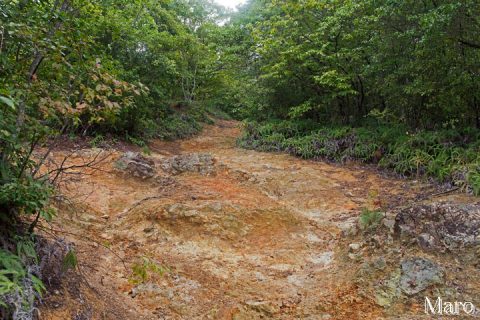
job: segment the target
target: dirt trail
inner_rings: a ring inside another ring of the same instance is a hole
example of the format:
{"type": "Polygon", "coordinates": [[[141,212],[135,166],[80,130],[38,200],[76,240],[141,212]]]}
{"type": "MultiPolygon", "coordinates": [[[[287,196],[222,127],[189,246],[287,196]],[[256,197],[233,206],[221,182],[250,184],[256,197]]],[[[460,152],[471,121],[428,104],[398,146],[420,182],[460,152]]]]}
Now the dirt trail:
{"type": "MultiPolygon", "coordinates": [[[[220,121],[215,125],[206,127],[201,135],[184,141],[170,142],[155,142],[151,145],[152,155],[161,178],[145,180],[119,175],[114,169],[114,162],[122,153],[115,150],[102,168],[65,185],[64,192],[72,201],[61,206],[60,215],[55,224],[56,228],[77,236],[63,234],[76,243],[82,276],[76,276],[46,299],[41,318],[48,319],[256,319],[260,318],[295,319],[372,319],[383,314],[382,308],[376,305],[373,298],[360,294],[354,276],[357,265],[350,262],[346,253],[350,241],[346,235],[355,226],[362,208],[384,208],[413,198],[427,187],[419,183],[383,177],[368,168],[357,166],[339,166],[294,158],[283,154],[261,153],[237,148],[234,143],[240,132],[237,122],[220,121]],[[161,164],[172,156],[206,152],[216,159],[212,171],[207,173],[185,172],[174,175],[162,173],[161,164]]],[[[73,162],[92,155],[96,150],[81,150],[72,158],[73,162]]],[[[67,151],[57,151],[53,156],[61,158],[67,151]]]]}

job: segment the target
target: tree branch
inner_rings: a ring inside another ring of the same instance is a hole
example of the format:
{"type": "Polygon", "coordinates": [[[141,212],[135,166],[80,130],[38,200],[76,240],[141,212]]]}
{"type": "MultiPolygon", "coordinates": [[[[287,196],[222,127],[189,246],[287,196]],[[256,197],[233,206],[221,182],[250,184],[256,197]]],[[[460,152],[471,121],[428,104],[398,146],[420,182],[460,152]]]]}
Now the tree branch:
{"type": "Polygon", "coordinates": [[[475,43],[467,40],[461,39],[459,39],[458,42],[471,48],[480,49],[480,44],[475,43]]]}

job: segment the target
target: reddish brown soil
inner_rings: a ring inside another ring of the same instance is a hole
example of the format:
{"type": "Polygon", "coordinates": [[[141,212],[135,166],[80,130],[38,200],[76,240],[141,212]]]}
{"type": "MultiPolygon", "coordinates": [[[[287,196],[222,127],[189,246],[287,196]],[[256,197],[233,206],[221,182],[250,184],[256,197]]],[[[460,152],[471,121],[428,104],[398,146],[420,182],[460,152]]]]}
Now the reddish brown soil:
{"type": "MultiPolygon", "coordinates": [[[[173,155],[199,152],[212,154],[216,160],[216,174],[209,177],[187,172],[174,177],[176,183],[163,186],[148,180],[143,181],[119,174],[114,170],[114,162],[122,153],[114,150],[98,170],[84,170],[88,175],[76,176],[64,184],[62,191],[69,201],[59,205],[59,214],[53,226],[59,236],[63,236],[76,243],[80,273],[76,278],[67,279],[62,287],[45,298],[41,311],[42,319],[255,319],[263,318],[282,319],[375,319],[383,315],[383,309],[374,303],[373,298],[360,295],[353,279],[357,265],[349,263],[344,255],[348,241],[341,231],[355,222],[362,209],[388,206],[391,201],[410,201],[427,186],[420,183],[383,177],[369,169],[356,166],[340,166],[298,159],[284,154],[261,153],[237,148],[234,142],[241,132],[236,122],[220,121],[215,125],[206,127],[201,135],[184,141],[168,142],[156,141],[151,144],[152,158],[157,162],[173,155]],[[133,266],[145,257],[166,271],[161,275],[147,268],[143,284],[134,283],[133,266]]],[[[82,149],[70,159],[68,163],[80,163],[92,158],[96,150],[82,149]]],[[[59,149],[52,157],[60,160],[68,151],[59,149]]]]}

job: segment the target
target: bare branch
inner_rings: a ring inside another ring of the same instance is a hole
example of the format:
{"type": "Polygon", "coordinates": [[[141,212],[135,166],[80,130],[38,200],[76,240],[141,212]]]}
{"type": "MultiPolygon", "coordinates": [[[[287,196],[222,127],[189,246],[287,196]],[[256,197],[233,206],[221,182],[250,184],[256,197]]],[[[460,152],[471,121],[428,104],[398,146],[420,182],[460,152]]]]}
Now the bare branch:
{"type": "Polygon", "coordinates": [[[65,174],[83,174],[87,175],[90,173],[84,172],[74,171],[77,169],[85,169],[87,168],[93,171],[101,171],[101,169],[97,166],[104,162],[105,160],[109,158],[111,154],[109,152],[103,157],[99,159],[100,155],[103,153],[103,149],[97,153],[93,159],[82,164],[77,164],[66,166],[65,165],[68,159],[72,156],[73,152],[64,157],[61,163],[54,169],[48,171],[39,178],[40,179],[47,177],[50,177],[50,182],[54,185],[61,176],[65,174]],[[51,177],[53,174],[53,178],[51,177]]]}
{"type": "MultiPolygon", "coordinates": [[[[117,253],[109,247],[106,245],[92,238],[87,236],[84,234],[78,234],[71,232],[68,231],[55,229],[51,227],[49,228],[44,227],[38,224],[37,228],[43,231],[50,232],[66,234],[77,238],[82,241],[86,242],[87,241],[95,243],[101,246],[109,251],[121,261],[125,269],[128,270],[125,260],[117,253]]],[[[108,239],[101,239],[105,241],[108,239]]]]}

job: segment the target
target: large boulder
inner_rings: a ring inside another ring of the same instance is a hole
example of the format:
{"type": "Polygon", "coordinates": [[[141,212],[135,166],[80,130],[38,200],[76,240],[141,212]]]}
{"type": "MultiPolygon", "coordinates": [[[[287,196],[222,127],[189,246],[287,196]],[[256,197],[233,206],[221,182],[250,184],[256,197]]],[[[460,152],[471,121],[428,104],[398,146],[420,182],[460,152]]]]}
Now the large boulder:
{"type": "MultiPolygon", "coordinates": [[[[413,296],[435,285],[443,284],[444,274],[443,268],[428,259],[421,257],[412,257],[401,260],[400,268],[397,268],[385,278],[378,282],[375,288],[375,299],[377,304],[386,308],[390,307],[408,296],[413,296]]],[[[370,276],[380,269],[385,267],[380,263],[368,264],[362,265],[360,277],[370,276]]]]}

